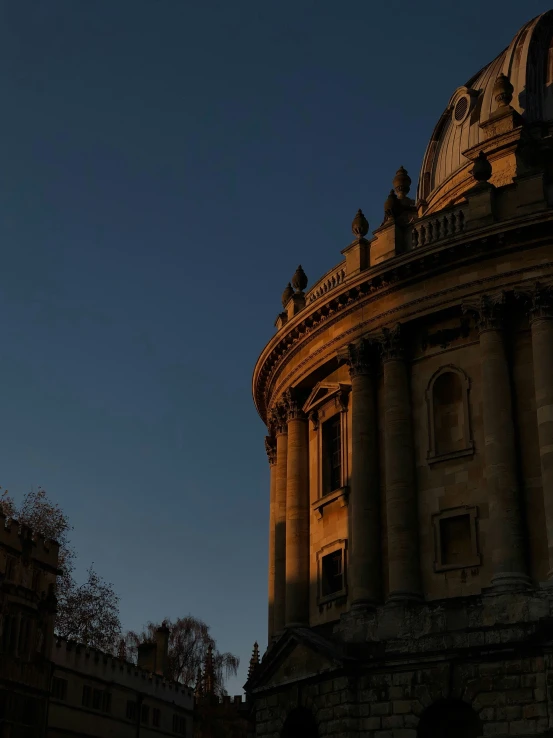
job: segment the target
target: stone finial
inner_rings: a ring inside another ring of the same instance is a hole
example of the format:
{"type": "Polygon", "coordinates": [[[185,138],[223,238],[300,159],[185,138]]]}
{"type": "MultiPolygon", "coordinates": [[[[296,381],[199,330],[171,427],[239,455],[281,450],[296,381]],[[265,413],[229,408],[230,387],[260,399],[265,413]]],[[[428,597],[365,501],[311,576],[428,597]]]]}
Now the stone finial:
{"type": "Polygon", "coordinates": [[[282,305],[284,309],[285,309],[288,302],[294,293],[294,291],[290,282],[289,282],[282,295],[282,305]]]}
{"type": "Polygon", "coordinates": [[[359,240],[363,238],[367,235],[369,228],[369,224],[361,209],[359,209],[356,214],[353,220],[352,225],[352,232],[359,240]]]}
{"type": "Polygon", "coordinates": [[[514,88],[508,77],[502,73],[497,78],[493,90],[493,95],[499,107],[506,107],[510,105],[513,97],[514,88]]]}
{"type": "Polygon", "coordinates": [[[398,197],[394,189],[392,189],[389,195],[384,204],[384,210],[385,220],[394,219],[398,215],[401,208],[398,197]]]}
{"type": "Polygon", "coordinates": [[[301,265],[299,265],[292,279],[291,283],[296,292],[302,292],[306,288],[308,283],[308,279],[301,265]]]}
{"type": "Polygon", "coordinates": [[[257,667],[260,663],[259,648],[257,641],[254,644],[252,655],[250,659],[248,673],[248,680],[250,679],[254,672],[257,667]]]}
{"type": "Polygon", "coordinates": [[[403,166],[401,166],[398,170],[393,180],[393,186],[398,198],[402,199],[406,198],[410,190],[412,180],[403,166]]]}
{"type": "Polygon", "coordinates": [[[485,153],[481,151],[475,161],[471,173],[473,177],[477,182],[482,183],[486,182],[492,177],[492,167],[485,153]]]}

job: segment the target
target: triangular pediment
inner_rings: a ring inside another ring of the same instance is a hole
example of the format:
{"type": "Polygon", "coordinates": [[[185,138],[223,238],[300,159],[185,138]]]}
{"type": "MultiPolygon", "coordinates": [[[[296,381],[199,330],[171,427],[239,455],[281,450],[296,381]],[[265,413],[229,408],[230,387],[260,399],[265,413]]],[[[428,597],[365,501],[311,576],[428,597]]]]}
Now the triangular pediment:
{"type": "Polygon", "coordinates": [[[306,629],[298,629],[282,636],[278,642],[272,645],[258,668],[246,686],[248,691],[261,691],[282,685],[301,681],[328,672],[343,668],[345,660],[339,648],[325,639],[306,629]]]}
{"type": "Polygon", "coordinates": [[[307,414],[315,410],[326,401],[337,395],[342,395],[350,391],[350,385],[343,383],[339,383],[319,382],[313,389],[303,407],[303,411],[307,414]]]}

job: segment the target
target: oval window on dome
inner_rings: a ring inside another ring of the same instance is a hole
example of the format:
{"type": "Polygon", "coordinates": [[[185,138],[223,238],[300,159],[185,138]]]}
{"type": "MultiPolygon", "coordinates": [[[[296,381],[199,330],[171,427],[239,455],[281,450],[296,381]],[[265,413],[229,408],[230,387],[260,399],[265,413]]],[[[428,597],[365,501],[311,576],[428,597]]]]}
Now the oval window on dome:
{"type": "Polygon", "coordinates": [[[469,109],[469,100],[467,96],[462,96],[457,102],[454,108],[453,115],[455,122],[459,124],[463,122],[467,116],[469,109]]]}

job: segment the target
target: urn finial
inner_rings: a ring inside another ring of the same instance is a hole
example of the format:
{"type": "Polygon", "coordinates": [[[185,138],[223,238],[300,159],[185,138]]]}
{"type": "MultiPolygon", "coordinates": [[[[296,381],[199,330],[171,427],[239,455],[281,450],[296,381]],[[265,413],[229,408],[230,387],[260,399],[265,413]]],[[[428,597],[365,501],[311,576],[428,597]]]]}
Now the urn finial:
{"type": "Polygon", "coordinates": [[[403,166],[401,166],[396,173],[393,182],[393,186],[399,200],[400,199],[404,199],[409,193],[412,180],[403,166]]]}
{"type": "Polygon", "coordinates": [[[367,235],[369,228],[369,224],[361,209],[359,209],[356,214],[353,220],[352,225],[352,231],[355,236],[359,239],[363,238],[367,235]]]}
{"type": "Polygon", "coordinates": [[[290,299],[294,293],[294,291],[290,282],[289,282],[282,295],[282,304],[283,308],[286,308],[286,306],[290,299]]]}
{"type": "Polygon", "coordinates": [[[471,173],[473,177],[477,182],[482,183],[486,182],[492,177],[492,167],[485,153],[481,151],[475,161],[471,173]]]}
{"type": "Polygon", "coordinates": [[[299,265],[292,279],[291,284],[296,291],[297,292],[302,292],[306,287],[308,283],[308,279],[301,265],[299,265]]]}
{"type": "Polygon", "coordinates": [[[514,88],[508,77],[502,73],[496,79],[493,90],[493,95],[499,107],[506,107],[510,105],[513,97],[514,88]]]}
{"type": "Polygon", "coordinates": [[[394,189],[392,189],[386,200],[384,204],[384,212],[385,220],[389,220],[395,218],[398,214],[401,208],[398,197],[394,189]]]}

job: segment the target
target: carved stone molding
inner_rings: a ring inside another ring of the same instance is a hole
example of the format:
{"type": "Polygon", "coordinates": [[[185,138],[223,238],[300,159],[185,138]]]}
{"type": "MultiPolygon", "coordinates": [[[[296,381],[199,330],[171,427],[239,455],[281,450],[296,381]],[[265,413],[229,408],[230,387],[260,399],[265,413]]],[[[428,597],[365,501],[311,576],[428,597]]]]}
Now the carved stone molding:
{"type": "Polygon", "coordinates": [[[349,344],[340,354],[339,358],[341,362],[347,364],[351,378],[362,375],[368,375],[372,374],[374,370],[378,344],[373,339],[367,338],[361,338],[358,342],[349,344]]]}
{"type": "Polygon", "coordinates": [[[269,427],[273,435],[283,434],[287,432],[287,415],[286,406],[283,401],[279,401],[269,410],[269,427]]]}
{"type": "Polygon", "coordinates": [[[516,298],[524,301],[528,308],[527,313],[531,324],[535,320],[553,318],[553,285],[537,282],[531,287],[516,288],[514,293],[516,298]]]}
{"type": "Polygon", "coordinates": [[[379,337],[380,348],[383,362],[395,360],[403,360],[405,356],[404,338],[402,326],[399,322],[393,329],[383,328],[382,332],[379,337]]]}
{"type": "Polygon", "coordinates": [[[293,389],[288,389],[283,396],[283,401],[285,408],[287,422],[294,420],[306,420],[306,415],[303,410],[303,404],[297,392],[293,389]]]}
{"type": "Polygon", "coordinates": [[[269,464],[272,465],[276,464],[277,457],[276,446],[276,439],[273,435],[269,435],[265,437],[265,448],[268,458],[269,464]]]}
{"type": "Polygon", "coordinates": [[[493,294],[486,294],[481,296],[478,302],[462,304],[462,309],[463,313],[468,313],[474,316],[479,333],[490,330],[502,330],[504,323],[504,311],[506,300],[505,292],[504,291],[493,294]]]}

